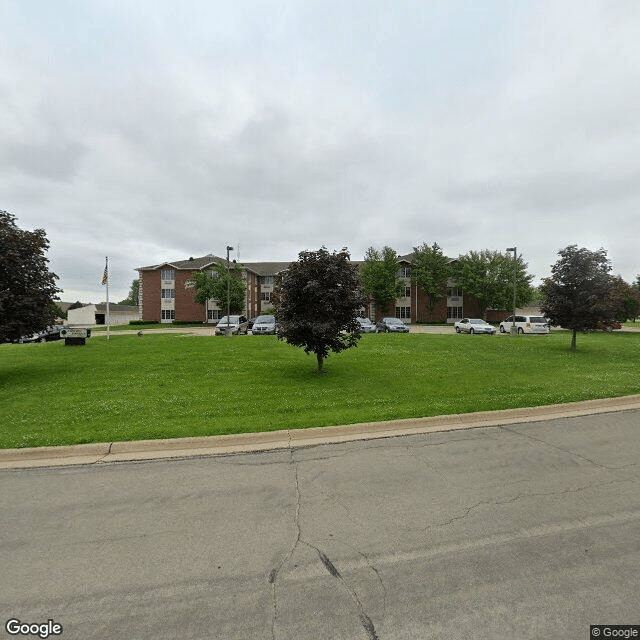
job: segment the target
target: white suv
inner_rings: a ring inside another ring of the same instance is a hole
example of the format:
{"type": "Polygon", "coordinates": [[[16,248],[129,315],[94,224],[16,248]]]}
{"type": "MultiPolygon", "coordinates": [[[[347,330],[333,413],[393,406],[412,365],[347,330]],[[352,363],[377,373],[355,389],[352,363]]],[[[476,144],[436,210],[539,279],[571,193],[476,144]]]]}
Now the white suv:
{"type": "MultiPolygon", "coordinates": [[[[546,318],[541,316],[517,315],[515,317],[515,325],[517,329],[517,333],[522,334],[526,333],[533,334],[547,334],[550,332],[549,325],[546,318]]],[[[510,316],[500,323],[499,329],[502,334],[510,331],[513,324],[513,316],[510,316]]]]}

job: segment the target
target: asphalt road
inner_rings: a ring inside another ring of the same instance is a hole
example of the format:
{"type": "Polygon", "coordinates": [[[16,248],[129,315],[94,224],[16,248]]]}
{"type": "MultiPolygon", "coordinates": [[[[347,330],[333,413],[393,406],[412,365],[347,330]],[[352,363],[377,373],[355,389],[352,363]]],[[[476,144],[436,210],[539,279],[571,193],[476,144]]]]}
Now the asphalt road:
{"type": "Polygon", "coordinates": [[[4,629],[5,620],[63,625],[60,638],[66,639],[350,639],[588,639],[590,624],[640,624],[640,410],[615,413],[251,454],[64,467],[0,470],[1,555],[0,610],[4,629]]]}

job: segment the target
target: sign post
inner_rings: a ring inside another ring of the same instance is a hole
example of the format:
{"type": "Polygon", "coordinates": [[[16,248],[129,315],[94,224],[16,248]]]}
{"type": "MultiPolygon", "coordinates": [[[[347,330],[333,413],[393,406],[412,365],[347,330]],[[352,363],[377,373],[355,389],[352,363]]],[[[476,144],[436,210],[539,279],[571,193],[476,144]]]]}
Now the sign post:
{"type": "Polygon", "coordinates": [[[60,335],[65,341],[65,346],[72,345],[86,345],[86,337],[90,337],[90,330],[85,328],[71,327],[66,327],[60,331],[60,335]]]}

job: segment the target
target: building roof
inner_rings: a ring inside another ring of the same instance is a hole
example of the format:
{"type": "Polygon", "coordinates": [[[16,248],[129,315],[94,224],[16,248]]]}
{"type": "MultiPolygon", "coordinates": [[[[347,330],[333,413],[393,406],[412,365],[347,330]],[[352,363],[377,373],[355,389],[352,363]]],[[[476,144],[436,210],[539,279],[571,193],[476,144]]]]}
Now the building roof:
{"type": "MultiPolygon", "coordinates": [[[[109,308],[110,312],[116,311],[123,312],[138,313],[139,311],[138,306],[109,303],[109,308]]],[[[101,313],[106,312],[106,302],[104,303],[99,303],[95,305],[97,312],[101,313]]]]}
{"type": "MultiPolygon", "coordinates": [[[[217,263],[226,263],[226,259],[212,254],[206,256],[161,263],[160,264],[137,268],[138,271],[154,271],[166,268],[172,268],[178,270],[202,270],[217,263]]],[[[288,268],[292,261],[279,262],[247,262],[237,263],[242,267],[253,272],[260,276],[276,275],[288,268]]],[[[408,254],[398,256],[398,260],[401,262],[411,263],[414,255],[412,252],[408,254]]],[[[351,263],[361,267],[365,261],[360,261],[352,260],[351,263]]],[[[458,258],[448,258],[449,262],[454,262],[458,258]]]]}
{"type": "Polygon", "coordinates": [[[175,261],[169,261],[154,265],[136,268],[140,271],[149,271],[158,270],[166,267],[173,268],[177,270],[187,270],[202,269],[215,263],[226,262],[226,259],[210,254],[205,256],[196,258],[192,257],[186,259],[175,261]]]}
{"type": "Polygon", "coordinates": [[[267,262],[243,263],[243,266],[261,276],[276,275],[290,267],[291,261],[286,262],[267,262]]]}
{"type": "MultiPolygon", "coordinates": [[[[166,268],[172,268],[178,270],[201,270],[218,263],[226,264],[226,259],[210,254],[206,256],[162,263],[155,265],[137,268],[138,271],[154,271],[166,268]]],[[[262,276],[269,275],[275,275],[285,269],[290,265],[290,261],[285,262],[247,262],[239,263],[240,266],[257,274],[262,276]]]]}

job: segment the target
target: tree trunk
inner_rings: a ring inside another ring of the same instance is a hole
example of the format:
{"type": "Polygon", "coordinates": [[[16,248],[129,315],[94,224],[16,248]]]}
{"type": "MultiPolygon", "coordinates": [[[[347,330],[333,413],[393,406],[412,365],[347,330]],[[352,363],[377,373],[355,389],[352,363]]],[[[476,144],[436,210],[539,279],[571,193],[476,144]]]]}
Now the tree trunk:
{"type": "Polygon", "coordinates": [[[577,330],[573,328],[571,344],[570,349],[572,351],[576,351],[576,340],[577,330]]]}
{"type": "Polygon", "coordinates": [[[319,374],[323,374],[325,373],[322,366],[323,364],[323,357],[318,353],[316,353],[317,360],[318,366],[317,373],[319,374]]]}

